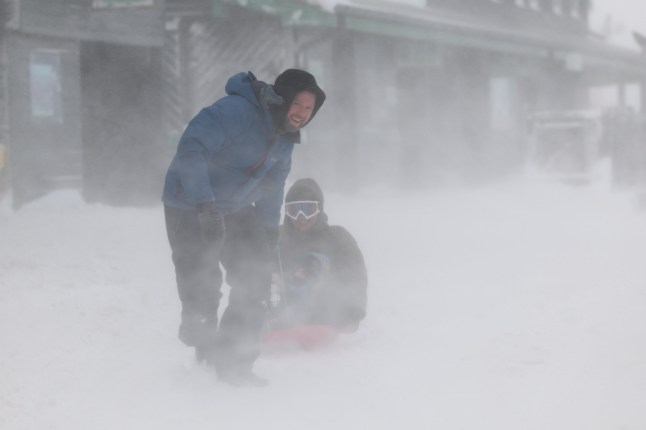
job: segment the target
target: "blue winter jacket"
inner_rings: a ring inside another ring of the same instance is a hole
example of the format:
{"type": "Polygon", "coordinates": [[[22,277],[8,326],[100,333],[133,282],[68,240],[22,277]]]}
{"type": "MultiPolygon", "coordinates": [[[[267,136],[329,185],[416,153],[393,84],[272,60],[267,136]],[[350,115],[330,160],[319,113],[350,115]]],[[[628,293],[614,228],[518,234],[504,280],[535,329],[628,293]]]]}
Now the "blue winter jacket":
{"type": "Polygon", "coordinates": [[[299,132],[276,136],[270,111],[260,103],[251,86],[256,79],[252,73],[239,73],[229,79],[225,88],[228,95],[202,110],[190,121],[179,142],[176,154],[167,172],[162,199],[165,205],[190,210],[197,210],[197,204],[213,202],[220,208],[233,212],[251,204],[255,205],[257,214],[263,226],[272,228],[279,225],[285,182],[291,168],[291,159],[294,143],[298,143],[299,132]]]}

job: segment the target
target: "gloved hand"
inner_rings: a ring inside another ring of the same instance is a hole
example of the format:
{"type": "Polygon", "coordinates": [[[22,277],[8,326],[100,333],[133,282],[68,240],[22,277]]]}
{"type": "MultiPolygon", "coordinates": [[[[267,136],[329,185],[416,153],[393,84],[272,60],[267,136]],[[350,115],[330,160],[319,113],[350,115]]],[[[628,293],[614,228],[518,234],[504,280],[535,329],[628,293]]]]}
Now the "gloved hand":
{"type": "Polygon", "coordinates": [[[354,333],[358,328],[360,323],[364,318],[366,314],[365,310],[358,307],[350,307],[343,312],[343,316],[342,321],[338,328],[340,333],[354,333]]]}
{"type": "Polygon", "coordinates": [[[323,264],[320,259],[313,255],[307,255],[304,260],[302,265],[304,276],[308,279],[312,279],[319,278],[323,270],[323,264]]]}
{"type": "Polygon", "coordinates": [[[358,322],[351,322],[342,326],[338,329],[339,333],[345,334],[349,334],[354,333],[358,330],[359,324],[358,322]]]}
{"type": "Polygon", "coordinates": [[[267,108],[271,105],[282,105],[284,99],[276,93],[272,85],[265,85],[260,91],[259,101],[263,106],[267,108]]]}
{"type": "Polygon", "coordinates": [[[211,244],[222,240],[225,230],[223,216],[214,203],[206,203],[198,205],[198,220],[202,239],[204,243],[211,244]]]}
{"type": "Polygon", "coordinates": [[[277,247],[278,246],[279,234],[279,229],[277,228],[265,228],[266,238],[267,236],[267,242],[270,250],[274,251],[277,247]]]}

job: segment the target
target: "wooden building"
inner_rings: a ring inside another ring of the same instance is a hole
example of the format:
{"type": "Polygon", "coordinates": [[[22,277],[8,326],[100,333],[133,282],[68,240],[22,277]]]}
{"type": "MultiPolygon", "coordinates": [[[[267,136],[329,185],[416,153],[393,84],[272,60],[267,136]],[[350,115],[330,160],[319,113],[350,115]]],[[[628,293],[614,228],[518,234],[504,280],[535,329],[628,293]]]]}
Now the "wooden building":
{"type": "Polygon", "coordinates": [[[339,91],[325,108],[333,117],[324,126],[319,119],[313,126],[312,141],[327,135],[316,127],[337,131],[337,137],[330,136],[311,145],[313,163],[309,170],[318,169],[321,177],[334,166],[346,169],[337,186],[342,190],[354,183],[398,182],[403,186],[415,188],[455,182],[481,181],[520,168],[525,160],[527,119],[537,111],[580,110],[589,108],[588,90],[600,86],[632,83],[641,85],[643,98],[646,73],[646,57],[640,53],[605,45],[591,34],[588,27],[589,2],[585,0],[551,1],[511,0],[431,0],[406,6],[396,2],[356,0],[339,3],[334,10],[338,22],[333,40],[304,54],[306,66],[331,68],[332,88],[339,91]],[[331,144],[337,148],[328,150],[330,162],[324,163],[321,149],[331,144]]]}
{"type": "Polygon", "coordinates": [[[162,101],[161,54],[164,42],[163,5],[152,0],[10,0],[11,16],[5,33],[9,162],[13,203],[16,207],[53,189],[68,187],[81,188],[88,201],[103,201],[115,204],[137,204],[151,202],[158,188],[159,177],[153,178],[149,172],[158,170],[155,147],[164,145],[160,114],[162,101]]]}
{"type": "Polygon", "coordinates": [[[479,181],[517,169],[524,163],[526,120],[535,111],[587,109],[589,89],[597,86],[644,82],[646,59],[640,53],[607,46],[590,34],[587,23],[589,0],[345,0],[337,2],[318,0],[8,0],[13,11],[4,39],[7,78],[6,127],[15,207],[56,187],[79,187],[88,201],[135,205],[159,202],[163,175],[185,125],[200,108],[223,96],[226,79],[236,72],[251,70],[261,79],[271,82],[282,69],[295,66],[311,70],[329,95],[325,106],[306,130],[305,142],[296,151],[292,177],[311,176],[320,179],[326,189],[347,190],[369,184],[391,184],[419,188],[450,182],[479,181]]]}

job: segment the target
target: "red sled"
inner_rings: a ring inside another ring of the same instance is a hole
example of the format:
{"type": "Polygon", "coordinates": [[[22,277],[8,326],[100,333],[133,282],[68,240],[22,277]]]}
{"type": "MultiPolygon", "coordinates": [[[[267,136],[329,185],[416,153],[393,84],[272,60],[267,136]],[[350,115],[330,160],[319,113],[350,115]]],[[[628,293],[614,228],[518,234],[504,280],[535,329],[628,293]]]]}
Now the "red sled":
{"type": "Polygon", "coordinates": [[[263,333],[261,337],[261,341],[264,349],[275,350],[295,349],[312,350],[316,349],[334,342],[338,335],[338,331],[333,327],[325,325],[307,325],[282,329],[270,330],[263,333]]]}

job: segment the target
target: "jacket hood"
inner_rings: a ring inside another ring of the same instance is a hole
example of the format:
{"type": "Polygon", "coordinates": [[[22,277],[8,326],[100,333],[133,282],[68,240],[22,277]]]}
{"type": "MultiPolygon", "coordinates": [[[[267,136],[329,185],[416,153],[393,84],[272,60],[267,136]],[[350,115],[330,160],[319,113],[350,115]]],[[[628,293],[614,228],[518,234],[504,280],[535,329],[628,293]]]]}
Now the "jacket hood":
{"type": "Polygon", "coordinates": [[[228,95],[236,95],[241,96],[260,108],[262,107],[256,95],[252,84],[258,81],[252,72],[246,72],[248,73],[241,72],[229,78],[225,87],[225,90],[228,95]]]}
{"type": "MultiPolygon", "coordinates": [[[[311,231],[319,231],[327,227],[327,215],[324,210],[324,196],[321,188],[315,180],[311,178],[303,178],[297,180],[289,189],[285,198],[285,203],[304,200],[307,201],[315,201],[319,202],[319,206],[320,212],[317,219],[317,222],[311,231]]],[[[286,215],[283,224],[290,230],[295,230],[286,215]]]]}

